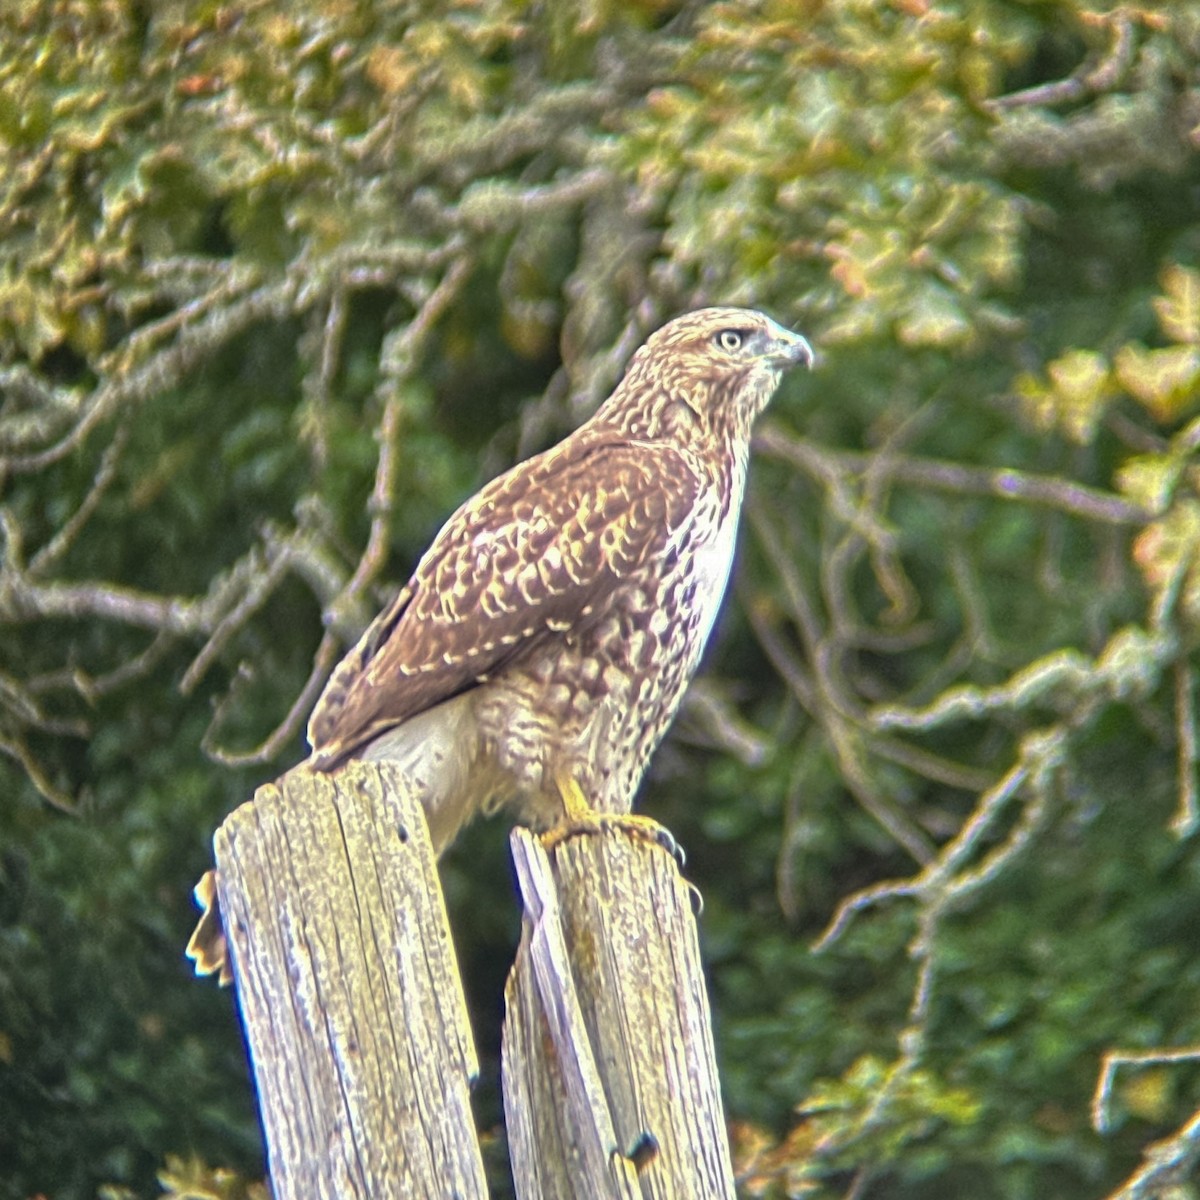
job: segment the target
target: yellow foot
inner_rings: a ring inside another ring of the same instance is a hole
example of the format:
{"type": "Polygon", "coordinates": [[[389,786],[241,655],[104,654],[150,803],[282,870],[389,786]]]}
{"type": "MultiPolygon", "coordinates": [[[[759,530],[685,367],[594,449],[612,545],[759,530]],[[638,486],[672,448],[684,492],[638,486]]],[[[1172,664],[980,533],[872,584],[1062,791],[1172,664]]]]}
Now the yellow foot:
{"type": "Polygon", "coordinates": [[[555,779],[564,807],[564,821],[541,835],[542,843],[548,853],[573,836],[599,833],[608,828],[616,828],[659,845],[675,857],[682,869],[685,863],[685,854],[669,830],[649,817],[635,814],[599,812],[589,804],[577,780],[568,773],[564,772],[556,775],[555,779]]]}
{"type": "Polygon", "coordinates": [[[555,783],[561,797],[567,823],[585,823],[597,816],[595,811],[587,800],[577,779],[569,771],[562,771],[555,774],[555,783]]]}

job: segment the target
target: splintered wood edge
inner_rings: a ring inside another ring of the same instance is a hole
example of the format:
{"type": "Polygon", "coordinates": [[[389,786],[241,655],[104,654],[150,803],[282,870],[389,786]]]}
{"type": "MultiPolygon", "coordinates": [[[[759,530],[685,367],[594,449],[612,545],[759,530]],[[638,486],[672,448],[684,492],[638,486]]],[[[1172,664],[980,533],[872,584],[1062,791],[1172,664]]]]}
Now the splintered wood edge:
{"type": "Polygon", "coordinates": [[[537,838],[520,829],[511,837],[518,882],[526,907],[521,945],[506,993],[508,1011],[504,1031],[504,1093],[515,1179],[522,1200],[544,1196],[640,1196],[732,1199],[735,1193],[716,1070],[711,1025],[690,890],[669,853],[653,843],[616,827],[566,840],[548,856],[537,838]]]}
{"type": "MultiPolygon", "coordinates": [[[[568,1105],[565,1112],[554,1106],[541,1117],[560,1117],[557,1146],[570,1145],[580,1161],[558,1163],[575,1170],[574,1184],[605,1189],[604,1194],[620,1198],[641,1196],[634,1169],[618,1155],[614,1128],[573,981],[570,959],[563,936],[556,886],[549,859],[539,839],[524,829],[515,829],[510,838],[520,891],[528,914],[510,982],[509,1011],[504,1030],[504,1088],[510,1147],[516,1177],[519,1157],[556,1173],[552,1146],[540,1145],[531,1123],[538,1114],[533,1106],[546,1104],[546,1095],[521,1071],[523,1103],[514,1095],[514,1112],[509,1113],[509,1083],[518,1088],[517,1064],[535,1072],[540,1060],[555,1073],[568,1105]],[[544,1063],[537,1047],[539,1026],[544,1026],[554,1051],[552,1063],[544,1063]],[[533,986],[522,988],[516,983],[523,966],[532,970],[533,986]],[[508,1036],[516,1038],[510,1059],[508,1036]],[[520,1017],[512,1010],[519,1004],[520,1017]]],[[[541,1187],[528,1195],[555,1195],[562,1189],[541,1187]]]]}
{"type": "Polygon", "coordinates": [[[222,907],[257,1084],[276,1197],[453,1195],[487,1196],[468,1090],[478,1068],[442,894],[424,818],[401,773],[389,765],[356,763],[329,777],[298,768],[265,788],[228,818],[214,839],[222,907]]]}

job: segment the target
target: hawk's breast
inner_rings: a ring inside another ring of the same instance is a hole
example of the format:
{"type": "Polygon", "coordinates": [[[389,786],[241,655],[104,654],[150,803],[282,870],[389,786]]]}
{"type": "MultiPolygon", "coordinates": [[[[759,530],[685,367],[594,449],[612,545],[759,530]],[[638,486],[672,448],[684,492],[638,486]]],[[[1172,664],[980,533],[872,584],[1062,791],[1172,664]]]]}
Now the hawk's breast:
{"type": "MultiPolygon", "coordinates": [[[[732,474],[714,477],[696,463],[690,477],[708,484],[695,489],[687,516],[664,534],[653,554],[630,566],[619,554],[623,525],[619,515],[605,524],[600,543],[612,554],[611,584],[568,618],[546,623],[547,636],[482,687],[475,707],[488,756],[510,780],[527,821],[550,825],[562,812],[553,779],[564,772],[578,781],[590,803],[601,811],[628,811],[651,756],[673,718],[701,656],[719,610],[731,570],[745,467],[735,457],[732,474]]],[[[553,585],[564,564],[542,554],[532,565],[553,585]]]]}
{"type": "Polygon", "coordinates": [[[736,508],[732,508],[717,526],[715,535],[709,540],[698,545],[694,552],[688,589],[693,595],[691,615],[697,656],[702,652],[710,635],[726,589],[734,555],[737,529],[736,508]]]}

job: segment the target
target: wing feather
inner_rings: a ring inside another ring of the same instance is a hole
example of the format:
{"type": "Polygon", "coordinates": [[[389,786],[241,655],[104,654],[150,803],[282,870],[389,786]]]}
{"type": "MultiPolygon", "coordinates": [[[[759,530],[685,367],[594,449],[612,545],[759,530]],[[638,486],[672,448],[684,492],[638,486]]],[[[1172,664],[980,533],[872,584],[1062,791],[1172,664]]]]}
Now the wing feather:
{"type": "Polygon", "coordinates": [[[309,721],[314,766],[327,770],[384,731],[470,688],[545,643],[583,625],[620,581],[657,556],[666,555],[692,511],[703,482],[680,452],[662,443],[631,444],[600,434],[572,438],[493,481],[451,516],[405,586],[335,670],[309,721]]]}

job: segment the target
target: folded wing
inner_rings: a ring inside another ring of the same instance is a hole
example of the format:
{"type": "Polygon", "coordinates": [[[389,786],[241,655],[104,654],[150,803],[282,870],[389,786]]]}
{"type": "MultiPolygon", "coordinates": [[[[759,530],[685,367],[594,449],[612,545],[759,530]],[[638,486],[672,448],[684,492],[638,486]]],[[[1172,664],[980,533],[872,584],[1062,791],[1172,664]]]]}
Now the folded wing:
{"type": "Polygon", "coordinates": [[[310,719],[308,734],[315,767],[328,770],[392,727],[496,675],[553,640],[571,637],[603,610],[607,596],[641,568],[675,553],[702,484],[684,456],[669,446],[650,443],[634,445],[598,434],[572,438],[493,481],[449,519],[399,595],[376,619],[333,674],[310,719]]]}

